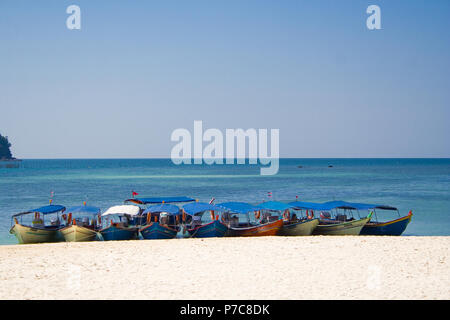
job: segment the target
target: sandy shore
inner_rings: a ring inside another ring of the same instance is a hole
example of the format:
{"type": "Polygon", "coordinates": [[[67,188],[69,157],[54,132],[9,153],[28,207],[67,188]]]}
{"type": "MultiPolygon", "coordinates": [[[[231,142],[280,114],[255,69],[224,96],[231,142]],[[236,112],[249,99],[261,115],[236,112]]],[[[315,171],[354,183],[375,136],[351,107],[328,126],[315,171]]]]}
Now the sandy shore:
{"type": "Polygon", "coordinates": [[[0,299],[356,299],[450,299],[450,237],[333,237],[315,236],[305,237],[227,238],[76,243],[0,246],[0,299]]]}

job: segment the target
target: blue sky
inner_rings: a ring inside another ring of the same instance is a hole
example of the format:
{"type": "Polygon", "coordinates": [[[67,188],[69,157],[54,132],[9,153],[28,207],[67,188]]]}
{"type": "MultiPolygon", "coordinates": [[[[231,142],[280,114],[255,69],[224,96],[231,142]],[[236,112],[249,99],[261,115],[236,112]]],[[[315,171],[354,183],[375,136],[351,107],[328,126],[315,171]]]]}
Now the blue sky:
{"type": "Polygon", "coordinates": [[[203,128],[273,128],[280,129],[280,156],[285,157],[450,157],[450,13],[449,1],[204,1],[13,1],[1,0],[0,5],[0,133],[10,136],[14,155],[21,158],[103,158],[168,157],[175,143],[170,141],[172,130],[179,128],[193,129],[193,120],[203,120],[203,128]],[[366,29],[366,8],[372,4],[380,5],[382,31],[366,29]],[[66,9],[71,3],[81,7],[81,30],[68,30],[66,9]]]}

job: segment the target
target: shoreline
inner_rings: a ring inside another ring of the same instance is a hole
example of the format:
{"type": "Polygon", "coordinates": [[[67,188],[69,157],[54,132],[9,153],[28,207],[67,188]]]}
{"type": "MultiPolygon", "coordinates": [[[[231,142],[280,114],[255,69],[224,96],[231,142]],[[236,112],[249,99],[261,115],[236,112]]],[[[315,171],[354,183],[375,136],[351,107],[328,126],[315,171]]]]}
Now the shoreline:
{"type": "Polygon", "coordinates": [[[334,236],[288,237],[272,237],[147,240],[71,243],[53,243],[22,245],[0,245],[0,299],[179,299],[198,300],[221,299],[283,299],[450,299],[450,236],[416,236],[400,237],[378,236],[334,236]]]}

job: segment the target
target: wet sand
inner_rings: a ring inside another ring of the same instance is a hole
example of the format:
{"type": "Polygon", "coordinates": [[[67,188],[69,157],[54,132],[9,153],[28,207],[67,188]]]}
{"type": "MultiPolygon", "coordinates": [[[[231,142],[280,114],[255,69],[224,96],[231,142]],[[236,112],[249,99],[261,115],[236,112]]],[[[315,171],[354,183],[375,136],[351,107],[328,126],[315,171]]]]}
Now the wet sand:
{"type": "Polygon", "coordinates": [[[0,246],[0,299],[236,299],[450,299],[450,237],[337,237],[313,236],[306,237],[217,238],[75,243],[0,246]]]}

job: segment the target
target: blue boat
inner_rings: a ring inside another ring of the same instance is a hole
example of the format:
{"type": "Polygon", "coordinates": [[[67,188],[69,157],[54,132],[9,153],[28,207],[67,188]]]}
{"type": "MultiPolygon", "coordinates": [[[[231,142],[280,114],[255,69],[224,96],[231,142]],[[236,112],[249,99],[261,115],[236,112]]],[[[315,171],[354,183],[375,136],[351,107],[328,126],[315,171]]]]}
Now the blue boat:
{"type": "Polygon", "coordinates": [[[142,226],[139,230],[141,234],[144,239],[171,239],[176,237],[177,233],[177,222],[179,221],[179,217],[181,213],[179,207],[175,205],[169,204],[164,204],[152,206],[145,210],[142,215],[147,217],[147,221],[146,225],[142,226]]]}
{"type": "Polygon", "coordinates": [[[190,203],[183,206],[183,211],[185,215],[191,217],[184,219],[191,223],[189,224],[187,230],[190,237],[198,238],[221,237],[225,236],[228,231],[228,227],[224,223],[219,220],[219,214],[216,212],[224,212],[226,209],[207,203],[196,202],[194,203],[190,203]],[[211,215],[211,222],[205,223],[201,223],[201,219],[203,215],[206,211],[209,211],[211,215]]]}
{"type": "Polygon", "coordinates": [[[408,215],[401,217],[398,209],[394,207],[383,205],[364,204],[356,203],[354,205],[363,209],[372,210],[375,215],[375,219],[366,224],[361,231],[360,235],[377,235],[400,236],[404,232],[408,225],[411,221],[412,217],[412,211],[409,211],[408,215]],[[376,213],[376,209],[385,210],[397,211],[399,218],[393,220],[382,222],[378,221],[378,218],[376,213]]]}
{"type": "Polygon", "coordinates": [[[136,206],[132,205],[123,205],[121,206],[115,206],[110,208],[101,215],[106,218],[105,222],[106,226],[99,231],[104,241],[119,240],[134,240],[138,238],[138,226],[129,223],[140,213],[140,208],[136,206]],[[114,221],[114,218],[118,219],[120,221],[114,221]]]}
{"type": "Polygon", "coordinates": [[[138,229],[137,227],[125,227],[118,225],[113,224],[101,230],[100,232],[102,236],[104,241],[121,240],[135,240],[137,239],[138,229]]]}

